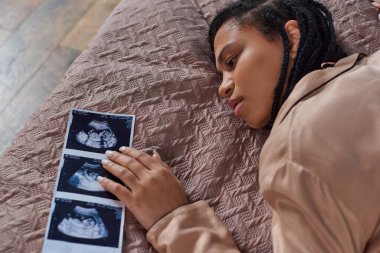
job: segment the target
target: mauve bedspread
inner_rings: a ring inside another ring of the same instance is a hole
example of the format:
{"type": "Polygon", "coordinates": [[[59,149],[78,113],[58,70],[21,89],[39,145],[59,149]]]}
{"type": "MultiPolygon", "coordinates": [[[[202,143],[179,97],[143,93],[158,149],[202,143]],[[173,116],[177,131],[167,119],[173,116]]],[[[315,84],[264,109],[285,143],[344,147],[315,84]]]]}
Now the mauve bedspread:
{"type": "MultiPolygon", "coordinates": [[[[227,105],[217,97],[218,78],[212,65],[207,38],[208,24],[217,11],[230,0],[124,0],[117,6],[88,47],[71,66],[62,81],[31,119],[0,159],[0,252],[40,252],[44,235],[70,108],[74,107],[104,112],[136,114],[134,148],[142,149],[154,146],[159,148],[162,158],[167,162],[184,185],[191,201],[206,200],[232,232],[233,236],[242,252],[272,252],[270,231],[271,211],[259,193],[258,182],[258,156],[268,133],[249,129],[243,122],[233,117],[227,105]]],[[[145,239],[145,232],[127,211],[126,218],[123,252],[154,252],[145,239]]],[[[372,29],[356,46],[368,53],[379,47],[379,32],[372,29]]],[[[354,51],[345,36],[340,38],[347,51],[354,51]]],[[[340,18],[343,23],[356,18],[352,16],[340,18]]],[[[359,1],[345,1],[349,4],[360,4],[359,1]]]]}

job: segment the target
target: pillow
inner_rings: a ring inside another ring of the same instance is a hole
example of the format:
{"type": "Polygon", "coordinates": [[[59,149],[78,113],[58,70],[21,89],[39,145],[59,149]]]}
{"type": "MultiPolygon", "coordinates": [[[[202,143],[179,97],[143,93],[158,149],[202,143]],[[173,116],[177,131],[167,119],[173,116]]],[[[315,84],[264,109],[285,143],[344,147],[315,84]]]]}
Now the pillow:
{"type": "Polygon", "coordinates": [[[337,36],[337,41],[342,48],[348,55],[359,52],[369,55],[380,49],[380,22],[378,18],[378,13],[368,1],[362,0],[317,0],[329,9],[333,16],[334,24],[337,36]]]}

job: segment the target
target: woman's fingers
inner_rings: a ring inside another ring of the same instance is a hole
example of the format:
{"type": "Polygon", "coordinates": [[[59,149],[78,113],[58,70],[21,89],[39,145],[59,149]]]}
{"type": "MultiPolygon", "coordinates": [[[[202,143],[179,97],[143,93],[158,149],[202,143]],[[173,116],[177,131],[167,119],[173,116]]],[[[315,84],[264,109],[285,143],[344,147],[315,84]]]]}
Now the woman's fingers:
{"type": "Polygon", "coordinates": [[[147,176],[147,171],[148,173],[149,168],[147,168],[140,162],[133,158],[120,153],[115,151],[107,151],[106,154],[107,158],[111,160],[112,162],[116,163],[129,170],[139,179],[142,179],[147,176]]]}
{"type": "Polygon", "coordinates": [[[153,154],[152,157],[159,161],[161,161],[161,157],[160,156],[157,152],[158,151],[153,150],[153,154]]]}
{"type": "Polygon", "coordinates": [[[146,168],[150,170],[158,169],[158,168],[162,167],[162,162],[157,163],[157,159],[155,159],[151,156],[142,151],[127,147],[121,147],[120,149],[121,153],[132,158],[133,158],[139,162],[146,168]]]}
{"type": "Polygon", "coordinates": [[[104,177],[98,176],[97,181],[98,179],[98,181],[104,189],[112,193],[113,194],[124,203],[126,204],[130,202],[131,200],[131,192],[125,187],[109,179],[104,177]]]}
{"type": "Polygon", "coordinates": [[[139,179],[136,175],[126,168],[118,164],[113,162],[106,159],[104,159],[101,161],[104,168],[109,172],[119,179],[125,184],[133,191],[133,189],[137,184],[139,179]]]}

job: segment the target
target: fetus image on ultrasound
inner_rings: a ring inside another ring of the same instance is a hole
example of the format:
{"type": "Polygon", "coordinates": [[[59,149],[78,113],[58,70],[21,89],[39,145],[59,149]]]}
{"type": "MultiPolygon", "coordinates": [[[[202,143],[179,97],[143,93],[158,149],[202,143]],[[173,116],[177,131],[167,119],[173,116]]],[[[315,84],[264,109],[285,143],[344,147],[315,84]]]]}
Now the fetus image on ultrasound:
{"type": "Polygon", "coordinates": [[[104,192],[105,190],[104,189],[97,180],[97,177],[102,174],[103,169],[101,168],[100,164],[95,164],[87,163],[88,162],[84,163],[82,167],[69,178],[68,183],[71,186],[80,189],[88,191],[100,192],[104,192]]]}
{"type": "Polygon", "coordinates": [[[57,190],[59,191],[80,194],[88,195],[110,199],[114,199],[117,200],[117,197],[112,194],[104,189],[97,180],[98,176],[106,177],[116,182],[123,184],[123,182],[105,170],[102,166],[100,160],[72,155],[65,154],[63,157],[63,162],[58,183],[57,190]]]}
{"type": "Polygon", "coordinates": [[[89,147],[101,149],[99,148],[112,148],[117,144],[117,140],[109,125],[107,121],[102,121],[92,120],[87,127],[88,131],[83,130],[77,133],[76,140],[80,143],[89,147]]]}
{"type": "Polygon", "coordinates": [[[72,110],[71,115],[72,119],[69,128],[66,148],[71,149],[99,153],[103,153],[107,150],[118,150],[119,147],[124,146],[130,147],[133,133],[134,117],[129,115],[117,115],[109,114],[109,115],[90,112],[77,110],[72,110]]]}
{"type": "Polygon", "coordinates": [[[56,197],[54,210],[51,218],[48,235],[48,239],[93,245],[114,247],[118,247],[121,228],[122,212],[122,208],[95,203],[58,198],[56,197]]]}
{"type": "Polygon", "coordinates": [[[84,208],[79,206],[75,206],[75,208],[70,212],[67,215],[58,225],[58,230],[62,233],[69,236],[80,238],[91,239],[95,239],[104,238],[108,237],[108,232],[106,228],[104,223],[100,217],[98,211],[94,208],[84,208]]]}

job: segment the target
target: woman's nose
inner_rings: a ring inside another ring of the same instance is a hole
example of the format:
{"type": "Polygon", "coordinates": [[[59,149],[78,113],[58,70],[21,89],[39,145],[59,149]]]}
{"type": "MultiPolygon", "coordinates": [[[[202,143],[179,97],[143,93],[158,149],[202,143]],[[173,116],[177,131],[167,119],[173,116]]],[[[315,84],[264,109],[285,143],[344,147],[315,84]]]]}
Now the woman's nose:
{"type": "Polygon", "coordinates": [[[231,79],[227,79],[226,81],[224,78],[219,88],[218,92],[220,97],[225,98],[230,97],[232,95],[234,87],[233,81],[231,79]]]}

